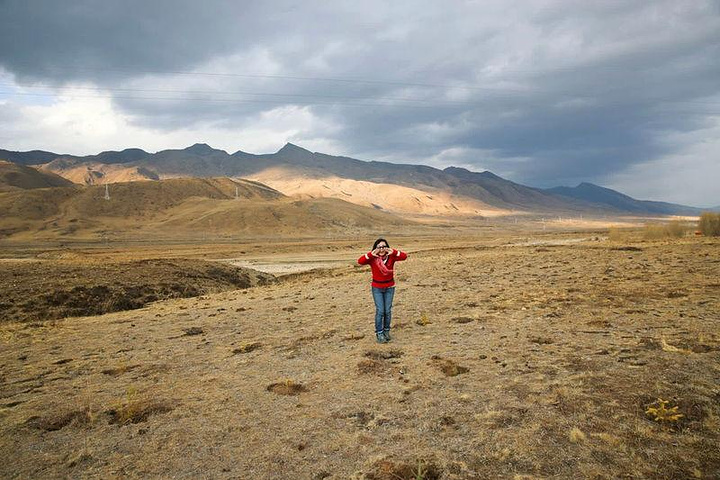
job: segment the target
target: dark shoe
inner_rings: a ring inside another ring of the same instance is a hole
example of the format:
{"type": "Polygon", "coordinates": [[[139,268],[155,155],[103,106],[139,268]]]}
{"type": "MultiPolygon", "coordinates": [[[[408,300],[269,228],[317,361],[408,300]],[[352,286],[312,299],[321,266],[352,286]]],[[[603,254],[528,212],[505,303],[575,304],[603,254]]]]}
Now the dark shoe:
{"type": "Polygon", "coordinates": [[[380,333],[376,333],[377,341],[377,343],[387,343],[388,340],[387,340],[385,336],[382,332],[380,333]]]}
{"type": "Polygon", "coordinates": [[[389,330],[385,330],[384,329],[383,334],[387,342],[390,342],[392,339],[390,335],[390,331],[389,330]]]}

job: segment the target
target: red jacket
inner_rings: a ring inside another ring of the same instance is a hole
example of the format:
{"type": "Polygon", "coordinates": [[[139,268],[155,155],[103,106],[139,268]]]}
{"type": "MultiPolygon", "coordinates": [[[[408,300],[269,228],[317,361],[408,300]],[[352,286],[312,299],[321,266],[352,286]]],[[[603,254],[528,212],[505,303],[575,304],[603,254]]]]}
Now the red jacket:
{"type": "Polygon", "coordinates": [[[407,259],[407,253],[393,249],[387,256],[386,268],[391,271],[387,275],[383,275],[374,261],[376,257],[370,252],[362,256],[358,260],[358,264],[363,265],[370,264],[372,272],[372,287],[384,288],[396,286],[395,285],[393,274],[393,267],[395,262],[402,261],[407,259]]]}

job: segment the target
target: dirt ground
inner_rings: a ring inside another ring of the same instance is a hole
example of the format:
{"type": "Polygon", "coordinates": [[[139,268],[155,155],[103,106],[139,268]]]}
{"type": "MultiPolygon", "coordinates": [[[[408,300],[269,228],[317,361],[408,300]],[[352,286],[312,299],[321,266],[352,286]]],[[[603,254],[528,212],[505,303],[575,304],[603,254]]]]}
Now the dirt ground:
{"type": "MultiPolygon", "coordinates": [[[[687,479],[720,478],[720,241],[701,238],[666,241],[609,241],[591,232],[465,237],[449,234],[435,239],[389,238],[391,244],[410,252],[408,261],[398,264],[391,344],[375,344],[368,269],[352,264],[366,249],[362,242],[335,240],[203,248],[195,246],[124,248],[86,247],[81,256],[100,260],[163,257],[264,261],[273,256],[279,261],[324,261],[330,256],[348,260],[347,265],[281,277],[277,283],[195,297],[154,302],[140,309],[50,322],[0,324],[0,476],[6,478],[470,479],[615,478],[687,479]]],[[[25,246],[6,256],[6,263],[67,256],[62,250],[25,246]]]]}

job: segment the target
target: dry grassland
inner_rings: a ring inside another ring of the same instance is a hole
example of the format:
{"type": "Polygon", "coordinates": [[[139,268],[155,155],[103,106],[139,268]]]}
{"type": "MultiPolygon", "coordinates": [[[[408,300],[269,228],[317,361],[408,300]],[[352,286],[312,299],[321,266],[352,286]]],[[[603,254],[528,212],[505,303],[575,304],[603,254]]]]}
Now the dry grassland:
{"type": "Polygon", "coordinates": [[[336,269],[288,276],[274,284],[152,304],[141,309],[47,323],[0,324],[0,478],[38,478],[447,479],[632,478],[671,479],[720,478],[720,241],[703,238],[647,242],[577,241],[457,241],[446,239],[429,250],[389,239],[410,251],[410,258],[398,267],[392,344],[374,344],[368,271],[350,263],[365,250],[351,241],[336,252],[349,263],[336,269]]]}

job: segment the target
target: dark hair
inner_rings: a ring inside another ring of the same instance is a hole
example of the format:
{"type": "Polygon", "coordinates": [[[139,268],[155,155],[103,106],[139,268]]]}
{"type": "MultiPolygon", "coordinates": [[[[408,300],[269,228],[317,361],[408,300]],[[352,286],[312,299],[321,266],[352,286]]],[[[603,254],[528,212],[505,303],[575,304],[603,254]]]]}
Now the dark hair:
{"type": "Polygon", "coordinates": [[[378,238],[375,242],[373,246],[373,250],[375,250],[377,247],[379,243],[384,242],[387,246],[389,249],[389,243],[383,238],[378,238]]]}

